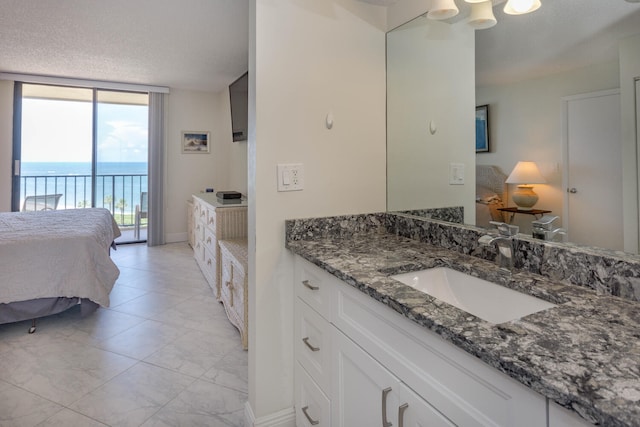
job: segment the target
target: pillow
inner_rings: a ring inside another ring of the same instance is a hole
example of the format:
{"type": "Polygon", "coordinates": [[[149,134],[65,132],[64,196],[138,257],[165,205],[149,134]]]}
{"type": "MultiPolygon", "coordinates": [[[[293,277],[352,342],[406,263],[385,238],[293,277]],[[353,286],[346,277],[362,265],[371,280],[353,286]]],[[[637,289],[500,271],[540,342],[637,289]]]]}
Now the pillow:
{"type": "Polygon", "coordinates": [[[476,201],[479,202],[488,203],[494,201],[499,201],[501,200],[500,196],[490,189],[486,187],[482,186],[476,186],[476,201]]]}

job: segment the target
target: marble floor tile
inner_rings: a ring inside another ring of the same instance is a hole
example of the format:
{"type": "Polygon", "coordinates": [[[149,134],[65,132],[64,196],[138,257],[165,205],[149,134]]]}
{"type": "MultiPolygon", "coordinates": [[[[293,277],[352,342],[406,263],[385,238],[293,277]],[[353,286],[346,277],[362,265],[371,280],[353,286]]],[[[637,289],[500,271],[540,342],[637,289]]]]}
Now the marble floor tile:
{"type": "Polygon", "coordinates": [[[70,408],[80,413],[105,423],[110,426],[139,426],[166,404],[176,397],[189,385],[193,382],[194,378],[165,369],[140,362],[73,404],[70,408]]]}
{"type": "Polygon", "coordinates": [[[125,245],[110,253],[122,272],[111,294],[111,307],[99,309],[90,316],[82,317],[78,307],[39,320],[36,334],[27,334],[31,321],[0,325],[0,427],[29,426],[45,427],[164,426],[242,426],[247,395],[247,352],[242,350],[239,332],[227,319],[222,305],[217,301],[194,260],[192,249],[182,242],[151,248],[141,245],[125,245]]]}
{"type": "Polygon", "coordinates": [[[68,409],[63,409],[63,410],[39,424],[35,427],[107,427],[107,425],[68,409]]]}
{"type": "Polygon", "coordinates": [[[30,427],[38,425],[41,422],[62,409],[61,406],[20,388],[0,380],[0,426],[5,427],[30,427]]]}
{"type": "Polygon", "coordinates": [[[238,353],[242,351],[239,338],[230,337],[226,334],[215,331],[211,332],[205,332],[194,330],[187,333],[159,350],[145,359],[146,362],[194,377],[199,377],[223,361],[226,355],[230,353],[238,353]]]}
{"type": "Polygon", "coordinates": [[[227,426],[244,427],[244,405],[248,396],[244,393],[201,380],[197,380],[177,397],[159,411],[146,422],[142,427],[176,427],[180,426],[201,427],[220,427],[227,426]]]}
{"type": "Polygon", "coordinates": [[[23,348],[17,347],[2,354],[2,363],[0,363],[0,379],[45,398],[65,406],[75,401],[133,365],[137,361],[130,358],[82,344],[68,339],[59,338],[54,341],[50,340],[40,345],[27,346],[23,348]]]}
{"type": "Polygon", "coordinates": [[[137,288],[124,285],[117,282],[116,283],[109,296],[110,300],[110,308],[116,307],[122,304],[142,296],[148,292],[142,289],[137,288]]]}
{"type": "Polygon", "coordinates": [[[173,341],[184,333],[180,328],[163,323],[151,320],[145,320],[145,321],[115,336],[100,342],[97,346],[105,350],[141,360],[147,357],[173,341]]]}
{"type": "Polygon", "coordinates": [[[202,376],[201,378],[219,385],[234,389],[246,393],[248,392],[248,353],[235,351],[227,354],[202,376]]]}

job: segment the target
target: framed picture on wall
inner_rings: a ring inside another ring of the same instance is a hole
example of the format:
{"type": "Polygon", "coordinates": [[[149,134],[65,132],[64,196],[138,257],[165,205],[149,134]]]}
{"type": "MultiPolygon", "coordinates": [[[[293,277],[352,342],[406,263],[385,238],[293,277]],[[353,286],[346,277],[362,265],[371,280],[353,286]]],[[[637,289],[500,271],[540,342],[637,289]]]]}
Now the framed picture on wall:
{"type": "Polygon", "coordinates": [[[195,154],[210,153],[210,133],[201,131],[182,131],[182,139],[181,143],[182,149],[182,153],[189,154],[195,154]]]}
{"type": "Polygon", "coordinates": [[[476,152],[490,152],[489,125],[489,105],[476,106],[475,134],[476,136],[476,152]]]}

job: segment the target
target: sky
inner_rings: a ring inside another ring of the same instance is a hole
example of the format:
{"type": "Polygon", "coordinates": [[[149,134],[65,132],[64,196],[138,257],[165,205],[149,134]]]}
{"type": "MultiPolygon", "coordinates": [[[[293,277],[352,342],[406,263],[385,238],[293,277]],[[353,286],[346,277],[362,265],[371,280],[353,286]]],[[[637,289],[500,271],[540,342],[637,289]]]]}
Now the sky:
{"type": "MultiPolygon", "coordinates": [[[[22,162],[91,162],[92,128],[92,104],[87,102],[24,98],[22,120],[22,162]]],[[[98,104],[98,162],[147,162],[148,122],[148,108],[144,106],[109,104],[98,104]]]]}

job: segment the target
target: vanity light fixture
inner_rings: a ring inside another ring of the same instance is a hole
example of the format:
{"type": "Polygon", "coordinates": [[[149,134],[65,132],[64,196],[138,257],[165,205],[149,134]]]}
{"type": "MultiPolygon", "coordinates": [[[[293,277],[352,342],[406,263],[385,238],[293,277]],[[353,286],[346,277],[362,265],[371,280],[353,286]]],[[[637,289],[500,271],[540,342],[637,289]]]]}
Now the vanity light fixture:
{"type": "Polygon", "coordinates": [[[541,7],[541,3],[540,0],[508,0],[504,8],[504,13],[511,15],[519,15],[529,13],[534,11],[541,7]]]}
{"type": "Polygon", "coordinates": [[[435,20],[443,20],[448,19],[455,16],[459,13],[459,10],[454,1],[455,0],[433,0],[431,7],[427,14],[427,18],[435,20]]]}
{"type": "MultiPolygon", "coordinates": [[[[471,12],[470,17],[468,23],[472,28],[477,29],[486,29],[492,27],[496,25],[497,21],[493,13],[492,4],[491,0],[484,0],[486,1],[473,2],[471,5],[471,12]]],[[[468,2],[470,0],[465,0],[468,2]]]]}
{"type": "Polygon", "coordinates": [[[540,172],[535,162],[529,161],[519,161],[505,182],[506,184],[518,184],[517,190],[513,193],[512,198],[514,202],[520,210],[531,210],[538,200],[538,196],[533,190],[531,184],[543,184],[547,182],[540,172]]]}

